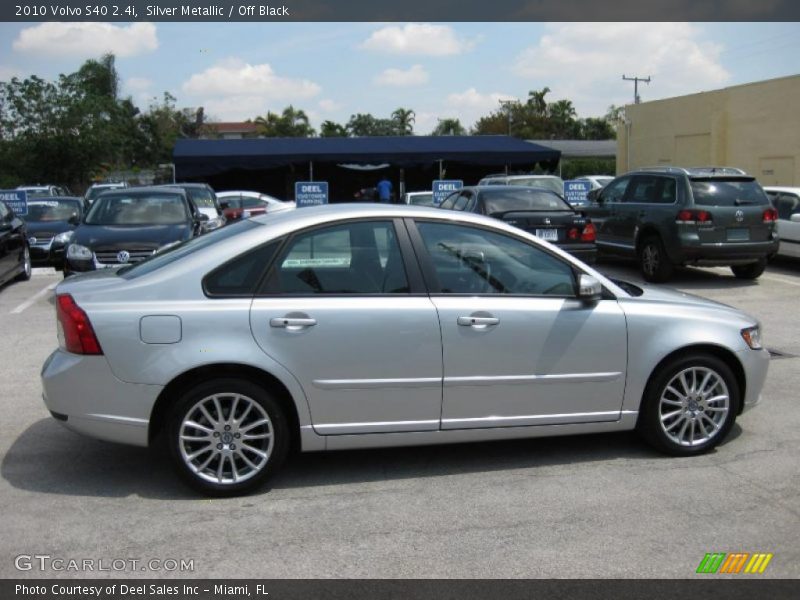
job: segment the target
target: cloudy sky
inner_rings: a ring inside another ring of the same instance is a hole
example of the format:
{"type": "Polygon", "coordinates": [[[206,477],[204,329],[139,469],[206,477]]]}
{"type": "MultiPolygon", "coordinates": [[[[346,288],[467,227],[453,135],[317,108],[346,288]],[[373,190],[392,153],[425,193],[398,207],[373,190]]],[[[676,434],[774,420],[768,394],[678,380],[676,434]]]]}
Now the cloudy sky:
{"type": "Polygon", "coordinates": [[[497,107],[499,99],[526,98],[529,90],[550,87],[549,101],[571,98],[580,117],[602,116],[610,104],[625,104],[633,99],[633,84],[622,81],[622,75],[651,76],[652,82],[639,88],[643,101],[652,100],[799,73],[800,23],[456,23],[452,24],[404,23],[121,23],[51,23],[29,24],[0,23],[0,80],[33,74],[48,78],[76,70],[85,59],[115,52],[123,90],[143,109],[166,90],[178,98],[178,106],[202,106],[212,120],[243,120],[291,105],[306,110],[316,127],[325,118],[345,123],[350,115],[361,111],[384,117],[400,106],[416,111],[416,133],[429,133],[439,118],[457,117],[467,126],[497,107]]]}

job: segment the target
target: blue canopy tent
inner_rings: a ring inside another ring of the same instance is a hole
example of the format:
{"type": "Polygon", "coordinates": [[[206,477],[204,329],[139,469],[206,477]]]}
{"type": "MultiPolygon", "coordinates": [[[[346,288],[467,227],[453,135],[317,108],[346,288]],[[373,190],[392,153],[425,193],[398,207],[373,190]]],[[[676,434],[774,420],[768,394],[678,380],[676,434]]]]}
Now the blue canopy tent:
{"type": "Polygon", "coordinates": [[[328,138],[266,138],[223,140],[205,140],[183,139],[177,141],[173,153],[177,180],[201,180],[210,182],[217,188],[259,189],[286,198],[295,180],[326,180],[343,191],[338,196],[343,199],[351,198],[351,191],[366,180],[368,170],[353,171],[352,165],[382,165],[398,178],[400,191],[408,181],[410,188],[429,189],[431,180],[443,177],[461,179],[467,184],[473,184],[490,172],[513,170],[532,171],[537,164],[545,171],[555,170],[560,157],[560,151],[506,136],[388,136],[384,137],[328,138]]]}

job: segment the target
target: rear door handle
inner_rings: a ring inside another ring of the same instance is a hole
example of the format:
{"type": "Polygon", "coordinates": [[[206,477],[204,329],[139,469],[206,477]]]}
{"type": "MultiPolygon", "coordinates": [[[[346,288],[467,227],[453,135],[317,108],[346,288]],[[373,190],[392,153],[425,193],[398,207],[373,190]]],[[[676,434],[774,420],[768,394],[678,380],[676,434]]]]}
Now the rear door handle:
{"type": "Polygon", "coordinates": [[[313,326],[317,323],[315,319],[311,318],[283,317],[279,317],[270,319],[270,326],[274,328],[297,329],[301,329],[313,326]]]}
{"type": "Polygon", "coordinates": [[[466,326],[480,328],[485,328],[489,326],[493,326],[499,324],[500,320],[495,317],[460,316],[456,319],[459,326],[466,326]]]}

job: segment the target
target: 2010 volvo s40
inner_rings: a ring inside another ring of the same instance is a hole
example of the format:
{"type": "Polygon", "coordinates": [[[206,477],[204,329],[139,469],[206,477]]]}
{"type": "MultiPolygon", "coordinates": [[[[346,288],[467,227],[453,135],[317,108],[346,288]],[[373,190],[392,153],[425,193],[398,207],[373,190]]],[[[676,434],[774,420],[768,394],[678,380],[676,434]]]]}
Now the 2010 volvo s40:
{"type": "Polygon", "coordinates": [[[738,414],[758,401],[768,368],[768,352],[761,347],[759,322],[735,309],[683,293],[611,281],[570,255],[524,231],[487,217],[421,207],[377,205],[335,205],[282,212],[247,220],[191,240],[136,265],[91,273],[59,284],[56,299],[60,345],[43,366],[44,401],[54,417],[73,430],[102,439],[144,446],[165,438],[178,473],[190,484],[211,495],[240,493],[259,484],[278,468],[293,442],[305,451],[473,441],[638,429],[655,447],[674,455],[694,455],[711,449],[727,435],[738,414]]]}

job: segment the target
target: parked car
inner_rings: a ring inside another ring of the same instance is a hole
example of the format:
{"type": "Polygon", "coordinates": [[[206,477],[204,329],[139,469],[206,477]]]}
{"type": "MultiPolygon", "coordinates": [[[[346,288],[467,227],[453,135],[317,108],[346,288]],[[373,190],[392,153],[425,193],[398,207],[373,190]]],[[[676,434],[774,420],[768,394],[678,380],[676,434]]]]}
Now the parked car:
{"type": "Polygon", "coordinates": [[[595,228],[590,219],[570,205],[557,193],[543,189],[514,186],[489,186],[467,187],[446,197],[439,208],[460,211],[471,212],[493,217],[520,228],[558,246],[586,262],[593,263],[596,259],[595,228]]]}
{"type": "Polygon", "coordinates": [[[206,215],[208,218],[203,224],[202,228],[203,232],[211,231],[225,225],[226,219],[224,215],[217,196],[211,186],[205,183],[180,183],[178,184],[168,184],[163,187],[176,187],[182,189],[186,192],[188,198],[193,207],[194,212],[206,215]]]}
{"type": "Polygon", "coordinates": [[[474,214],[403,205],[343,204],[284,211],[244,220],[181,244],[138,264],[63,281],[55,290],[61,345],[42,366],[43,400],[54,417],[66,427],[96,438],[144,446],[164,440],[177,473],[199,491],[220,495],[240,493],[255,487],[279,467],[291,445],[310,451],[489,440],[638,429],[657,449],[678,456],[696,455],[714,447],[727,436],[738,414],[758,401],[769,363],[757,320],[731,307],[673,291],[612,281],[567,253],[501,221],[474,214]]]}
{"type": "Polygon", "coordinates": [[[777,255],[800,258],[800,187],[771,187],[764,188],[778,214],[777,229],[780,243],[777,255]]]}
{"type": "Polygon", "coordinates": [[[591,190],[597,190],[601,189],[606,185],[611,182],[614,178],[613,176],[605,175],[586,175],[579,177],[575,178],[576,181],[588,181],[591,185],[591,190]]]}
{"type": "Polygon", "coordinates": [[[16,189],[20,191],[25,191],[28,199],[35,198],[69,195],[67,190],[63,187],[54,185],[40,185],[36,185],[18,186],[16,189]]]}
{"type": "Polygon", "coordinates": [[[230,221],[293,208],[295,207],[295,203],[282,201],[266,194],[255,191],[234,191],[220,191],[217,195],[225,217],[230,221]]]}
{"type": "Polygon", "coordinates": [[[150,187],[140,187],[103,192],[89,209],[83,222],[76,228],[65,253],[64,271],[65,275],[139,262],[152,255],[164,247],[199,235],[206,216],[194,214],[184,191],[178,188],[150,187]]]}
{"type": "Polygon", "coordinates": [[[91,185],[87,190],[84,197],[85,202],[88,208],[100,194],[106,191],[121,189],[129,187],[127,182],[108,182],[104,183],[96,183],[91,185]]]}
{"type": "Polygon", "coordinates": [[[404,194],[404,203],[407,204],[425,206],[434,206],[433,194],[432,191],[419,191],[417,192],[409,192],[404,194]]]}
{"type": "Polygon", "coordinates": [[[76,197],[49,197],[30,200],[27,204],[27,214],[24,218],[27,224],[27,233],[32,262],[34,266],[51,266],[59,269],[63,268],[64,248],[69,242],[75,229],[82,219],[84,203],[82,198],[76,197]]]}
{"type": "Polygon", "coordinates": [[[0,286],[12,280],[24,281],[30,279],[32,272],[31,256],[27,240],[27,231],[25,222],[14,214],[13,210],[7,206],[4,202],[0,201],[0,286]]]}
{"type": "Polygon", "coordinates": [[[738,279],[755,279],[763,273],[768,257],[778,251],[778,236],[775,225],[777,213],[754,178],[737,169],[725,167],[684,168],[661,167],[631,172],[614,180],[601,190],[593,205],[584,209],[597,226],[597,246],[601,253],[618,254],[637,258],[645,280],[653,282],[665,282],[670,278],[676,265],[729,266],[738,279]]]}
{"type": "Polygon", "coordinates": [[[485,177],[479,181],[478,186],[491,185],[514,185],[530,187],[537,187],[553,191],[562,196],[564,195],[564,182],[560,177],[552,175],[504,175],[492,175],[485,177]]]}

